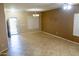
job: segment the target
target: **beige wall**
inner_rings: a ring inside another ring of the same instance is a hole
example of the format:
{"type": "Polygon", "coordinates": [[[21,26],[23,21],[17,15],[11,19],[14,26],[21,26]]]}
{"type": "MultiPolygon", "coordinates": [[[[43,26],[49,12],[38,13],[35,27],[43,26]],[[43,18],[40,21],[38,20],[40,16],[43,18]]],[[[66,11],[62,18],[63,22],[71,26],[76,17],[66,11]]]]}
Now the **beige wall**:
{"type": "Polygon", "coordinates": [[[0,51],[4,50],[4,49],[8,48],[8,44],[6,43],[8,43],[7,38],[6,26],[5,21],[4,8],[3,4],[0,4],[0,51]]]}
{"type": "Polygon", "coordinates": [[[66,38],[69,40],[76,41],[74,42],[79,42],[79,37],[73,36],[73,27],[74,15],[75,13],[79,13],[79,5],[74,5],[72,9],[70,10],[64,10],[61,8],[48,11],[42,13],[42,17],[41,15],[42,21],[41,19],[42,23],[42,30],[49,33],[56,35],[61,37],[66,38]]]}
{"type": "Polygon", "coordinates": [[[29,31],[39,31],[40,30],[40,25],[39,25],[39,28],[34,28],[34,26],[38,25],[37,23],[35,23],[35,21],[40,19],[40,17],[36,18],[32,16],[32,12],[26,12],[26,11],[17,11],[15,13],[11,13],[10,11],[5,11],[5,15],[6,15],[6,20],[8,20],[10,17],[16,17],[18,22],[17,23],[18,23],[18,27],[17,26],[18,30],[20,33],[25,33],[29,31]],[[33,27],[32,29],[29,29],[30,27],[33,27]],[[29,23],[31,24],[29,25],[29,23]],[[29,27],[29,26],[31,26],[29,27]],[[32,22],[32,23],[31,23],[32,22]]]}

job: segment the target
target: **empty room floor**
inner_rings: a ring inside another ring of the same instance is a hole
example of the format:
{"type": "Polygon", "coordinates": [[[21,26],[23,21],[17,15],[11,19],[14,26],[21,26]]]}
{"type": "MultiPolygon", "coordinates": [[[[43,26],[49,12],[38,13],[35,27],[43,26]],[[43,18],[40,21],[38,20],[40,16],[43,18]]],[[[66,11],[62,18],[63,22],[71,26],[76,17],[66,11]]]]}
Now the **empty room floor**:
{"type": "Polygon", "coordinates": [[[50,35],[47,34],[42,32],[29,32],[27,33],[18,35],[14,35],[10,38],[12,39],[9,39],[9,43],[8,54],[10,56],[79,56],[79,44],[75,44],[60,38],[50,35]]]}

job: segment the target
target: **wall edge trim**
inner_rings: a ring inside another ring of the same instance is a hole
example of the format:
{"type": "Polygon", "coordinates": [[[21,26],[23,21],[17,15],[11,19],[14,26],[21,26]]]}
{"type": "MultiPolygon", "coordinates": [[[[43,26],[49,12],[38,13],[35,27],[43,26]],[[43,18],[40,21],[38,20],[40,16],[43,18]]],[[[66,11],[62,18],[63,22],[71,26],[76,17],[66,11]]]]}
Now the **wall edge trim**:
{"type": "Polygon", "coordinates": [[[77,44],[79,45],[79,43],[77,42],[72,41],[62,37],[55,35],[44,31],[40,31],[42,32],[49,35],[60,38],[61,39],[65,40],[72,43],[77,44]]]}
{"type": "Polygon", "coordinates": [[[0,54],[6,50],[8,50],[8,48],[5,49],[1,51],[0,50],[0,54]]]}

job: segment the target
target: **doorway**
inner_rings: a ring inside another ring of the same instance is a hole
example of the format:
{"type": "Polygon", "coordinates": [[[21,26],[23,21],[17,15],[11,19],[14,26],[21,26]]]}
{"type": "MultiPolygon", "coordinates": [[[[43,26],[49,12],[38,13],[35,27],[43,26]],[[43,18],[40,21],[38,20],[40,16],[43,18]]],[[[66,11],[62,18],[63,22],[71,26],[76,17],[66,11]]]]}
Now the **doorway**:
{"type": "Polygon", "coordinates": [[[8,35],[9,37],[13,35],[17,35],[18,34],[17,27],[17,18],[15,17],[10,17],[8,20],[8,24],[7,22],[8,26],[8,35]]]}

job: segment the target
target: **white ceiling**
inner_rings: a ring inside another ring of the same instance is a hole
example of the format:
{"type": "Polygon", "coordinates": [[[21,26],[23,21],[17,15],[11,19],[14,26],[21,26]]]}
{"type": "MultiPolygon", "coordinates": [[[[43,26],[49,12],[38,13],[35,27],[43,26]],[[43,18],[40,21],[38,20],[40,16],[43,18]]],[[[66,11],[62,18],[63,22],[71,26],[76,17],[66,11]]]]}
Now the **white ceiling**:
{"type": "Polygon", "coordinates": [[[5,10],[9,10],[8,11],[12,8],[16,8],[14,9],[24,11],[30,11],[27,9],[35,9],[33,8],[42,9],[38,11],[44,11],[53,9],[61,7],[63,5],[60,3],[5,3],[4,6],[5,6],[5,10]]]}

